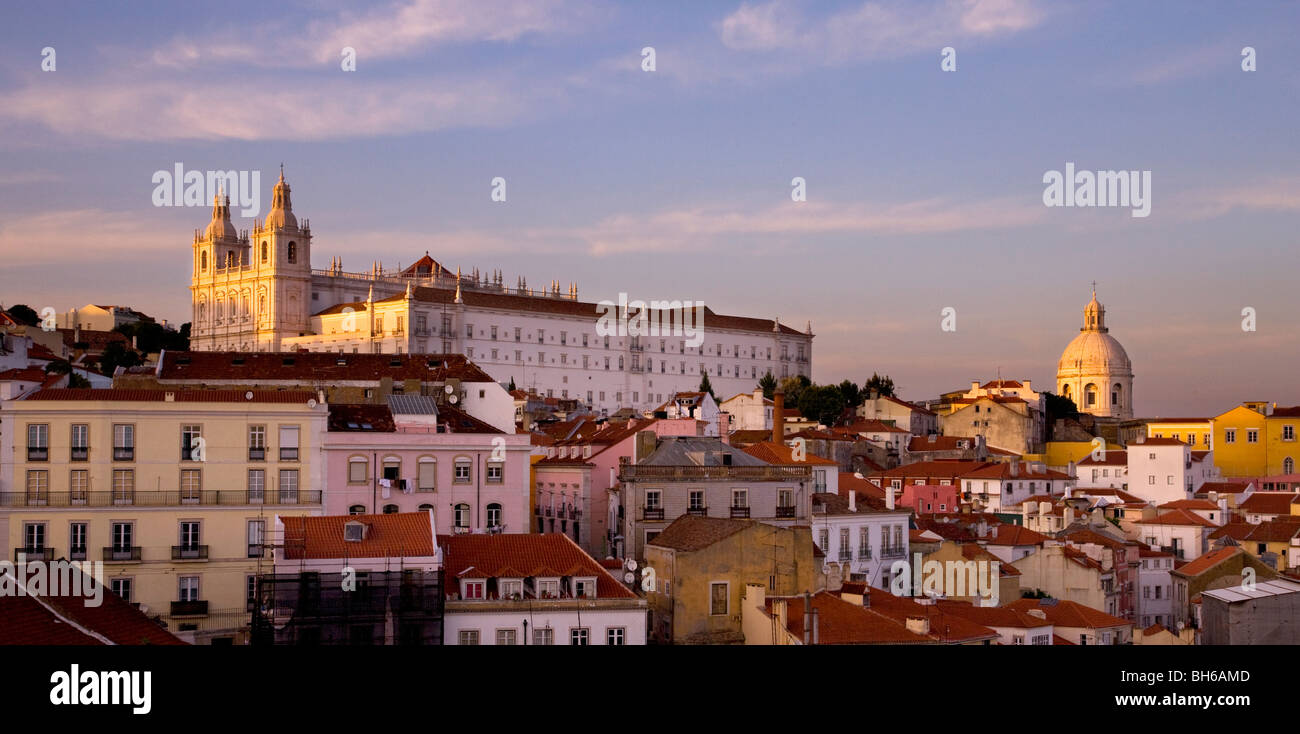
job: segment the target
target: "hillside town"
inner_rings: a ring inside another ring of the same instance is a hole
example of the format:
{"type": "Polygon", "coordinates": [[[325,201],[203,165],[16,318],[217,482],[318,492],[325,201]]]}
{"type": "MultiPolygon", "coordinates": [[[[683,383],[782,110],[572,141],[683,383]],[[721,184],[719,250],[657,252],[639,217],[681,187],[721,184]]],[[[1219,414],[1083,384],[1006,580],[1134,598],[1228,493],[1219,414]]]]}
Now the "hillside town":
{"type": "Polygon", "coordinates": [[[0,567],[0,643],[255,645],[1242,645],[1300,644],[1300,475],[1295,466],[1300,407],[1250,399],[1201,417],[1144,417],[1134,411],[1135,366],[1112,331],[1095,286],[1078,324],[1065,324],[1054,385],[985,373],[940,395],[897,395],[894,374],[820,385],[813,381],[813,324],[788,325],[773,314],[736,317],[701,307],[693,324],[683,302],[616,299],[620,328],[607,328],[601,299],[581,300],[576,282],[536,288],[501,271],[453,268],[419,252],[408,266],[345,271],[341,256],[313,268],[311,225],[295,212],[283,170],[266,217],[240,232],[222,196],[192,240],[191,320],[177,327],[126,305],[5,304],[0,310],[0,535],[11,554],[0,567]],[[110,599],[91,608],[70,602],[53,581],[70,565],[110,599]]]}

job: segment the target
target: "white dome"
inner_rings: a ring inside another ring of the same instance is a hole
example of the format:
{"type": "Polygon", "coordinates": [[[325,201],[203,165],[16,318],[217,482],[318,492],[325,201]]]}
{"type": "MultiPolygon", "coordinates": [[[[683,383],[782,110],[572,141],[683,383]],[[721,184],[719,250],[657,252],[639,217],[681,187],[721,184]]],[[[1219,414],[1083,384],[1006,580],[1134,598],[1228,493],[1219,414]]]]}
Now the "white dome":
{"type": "Polygon", "coordinates": [[[1061,356],[1058,367],[1058,377],[1081,375],[1109,374],[1132,375],[1131,361],[1119,341],[1106,332],[1087,330],[1079,333],[1067,346],[1061,356]]]}

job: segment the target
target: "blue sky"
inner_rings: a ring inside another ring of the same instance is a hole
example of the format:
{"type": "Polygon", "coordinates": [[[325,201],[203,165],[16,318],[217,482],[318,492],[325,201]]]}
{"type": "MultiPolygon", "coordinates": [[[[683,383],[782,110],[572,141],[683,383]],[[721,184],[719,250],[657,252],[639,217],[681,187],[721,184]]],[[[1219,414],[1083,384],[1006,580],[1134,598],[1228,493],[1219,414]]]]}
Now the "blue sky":
{"type": "Polygon", "coordinates": [[[338,254],[348,270],[410,262],[426,250],[450,267],[503,269],[508,283],[578,282],[582,298],[702,298],[719,312],[814,323],[814,379],[863,381],[873,370],[892,374],[905,397],[922,398],[1000,373],[1051,386],[1060,351],[1077,331],[1094,278],[1112,330],[1134,361],[1136,410],[1144,416],[1210,414],[1250,398],[1300,404],[1293,366],[1300,358],[1296,217],[1300,212],[1297,140],[1300,53],[1291,39],[1300,11],[1295,3],[1109,2],[1066,4],[1024,1],[601,3],[560,0],[457,3],[423,0],[365,5],[322,2],[27,4],[0,12],[0,301],[65,309],[88,302],[130,304],[173,322],[189,320],[190,234],[207,223],[207,209],[153,207],[152,172],[174,168],[261,170],[263,215],[280,161],[284,161],[298,215],[311,218],[317,267],[338,254]],[[1042,175],[1069,162],[1081,169],[1152,171],[1152,215],[1137,219],[1121,208],[1047,208],[1042,175]],[[507,179],[507,203],[490,201],[490,180],[507,179]],[[791,202],[790,180],[806,178],[808,202],[791,202]],[[940,71],[940,48],[956,49],[957,71],[940,71]],[[940,331],[940,310],[957,309],[957,331],[940,331]],[[357,71],[340,70],[342,47],[356,48],[357,71]],[[1257,331],[1241,331],[1242,308],[1257,309],[1257,331]],[[1240,69],[1244,46],[1256,49],[1257,72],[1240,69]],[[656,71],[640,69],[645,45],[656,48],[656,71]],[[40,70],[45,46],[56,49],[56,71],[40,70]]]}

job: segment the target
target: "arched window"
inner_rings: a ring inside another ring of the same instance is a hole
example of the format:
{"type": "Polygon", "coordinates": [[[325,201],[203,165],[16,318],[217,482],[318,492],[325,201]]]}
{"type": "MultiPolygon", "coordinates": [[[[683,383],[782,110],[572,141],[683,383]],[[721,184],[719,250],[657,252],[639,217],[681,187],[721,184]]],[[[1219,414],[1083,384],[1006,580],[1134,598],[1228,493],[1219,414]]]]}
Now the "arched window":
{"type": "Polygon", "coordinates": [[[205,323],[207,314],[206,311],[206,302],[200,301],[198,308],[197,320],[200,327],[202,327],[205,323]]]}
{"type": "Polygon", "coordinates": [[[1097,386],[1094,384],[1090,383],[1085,386],[1085,407],[1090,408],[1096,407],[1098,403],[1098,393],[1097,386]]]}
{"type": "Polygon", "coordinates": [[[383,507],[383,514],[395,514],[399,512],[398,506],[394,504],[388,504],[383,507]]]}
{"type": "Polygon", "coordinates": [[[431,511],[434,509],[432,504],[422,504],[417,507],[418,511],[423,512],[431,511]]]}
{"type": "Polygon", "coordinates": [[[464,528],[468,529],[470,526],[470,506],[465,503],[461,503],[454,506],[454,522],[456,528],[464,528]]]}
{"type": "Polygon", "coordinates": [[[233,268],[236,264],[236,257],[235,252],[231,251],[227,253],[226,262],[226,267],[233,268]]]}
{"type": "Polygon", "coordinates": [[[498,503],[492,503],[487,506],[487,524],[488,528],[493,528],[500,527],[502,523],[502,505],[498,503]]]}
{"type": "Polygon", "coordinates": [[[1111,396],[1112,406],[1117,408],[1121,406],[1122,387],[1119,383],[1115,383],[1112,388],[1112,394],[1111,396]]]}
{"type": "Polygon", "coordinates": [[[202,251],[200,257],[201,271],[206,272],[208,266],[208,262],[207,251],[202,251]]]}
{"type": "Polygon", "coordinates": [[[1069,384],[1065,384],[1062,388],[1062,396],[1066,398],[1072,398],[1071,393],[1071,388],[1069,384]]]}
{"type": "Polygon", "coordinates": [[[365,514],[366,509],[364,505],[358,504],[349,507],[349,514],[354,515],[365,514]]]}
{"type": "Polygon", "coordinates": [[[261,262],[266,263],[268,259],[268,244],[265,240],[261,244],[261,262]]]}
{"type": "Polygon", "coordinates": [[[287,250],[287,261],[290,263],[296,263],[296,243],[292,241],[288,243],[287,250]]]}
{"type": "Polygon", "coordinates": [[[1293,459],[1290,457],[1286,457],[1283,462],[1283,474],[1293,474],[1295,466],[1293,459]]]}

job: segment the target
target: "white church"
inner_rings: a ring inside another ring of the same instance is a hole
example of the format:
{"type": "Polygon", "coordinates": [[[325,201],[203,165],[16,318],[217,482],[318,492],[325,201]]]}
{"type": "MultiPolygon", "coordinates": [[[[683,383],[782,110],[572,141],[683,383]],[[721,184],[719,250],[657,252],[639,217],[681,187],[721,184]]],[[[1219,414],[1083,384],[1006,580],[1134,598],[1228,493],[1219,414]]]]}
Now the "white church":
{"type": "Polygon", "coordinates": [[[452,272],[426,254],[408,268],[389,271],[374,262],[368,272],[345,272],[340,257],[331,258],[327,269],[312,269],[310,222],[294,216],[289,187],[281,171],[266,220],[240,233],[232,223],[228,199],[217,198],[207,229],[193,233],[191,348],[197,351],[313,351],[347,353],[463,353],[499,381],[548,396],[581,400],[597,410],[652,409],[678,392],[695,391],[706,373],[719,397],[751,392],[759,378],[769,371],[777,378],[811,374],[812,325],[801,331],[771,319],[719,315],[705,307],[701,341],[683,336],[601,336],[596,327],[602,311],[597,303],[579,301],[576,283],[563,290],[556,280],[546,289],[531,289],[521,277],[514,288],[506,287],[502,273],[452,272]]]}

